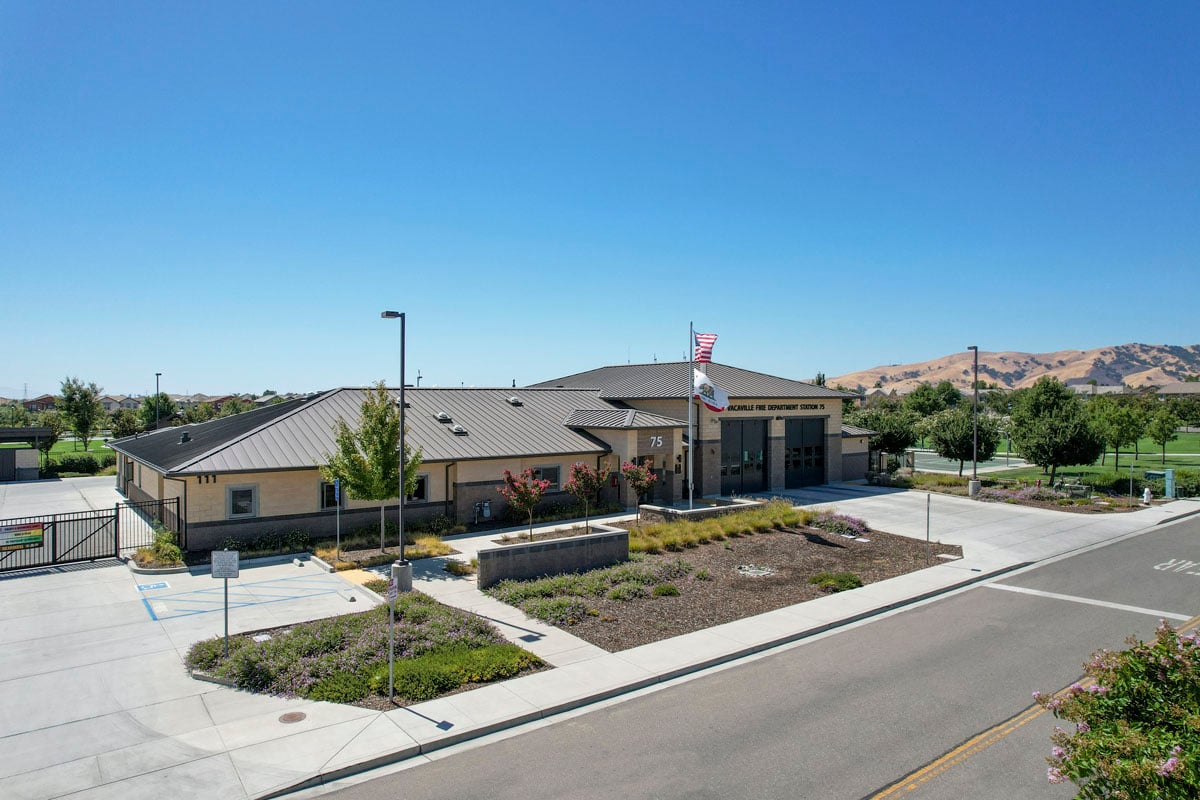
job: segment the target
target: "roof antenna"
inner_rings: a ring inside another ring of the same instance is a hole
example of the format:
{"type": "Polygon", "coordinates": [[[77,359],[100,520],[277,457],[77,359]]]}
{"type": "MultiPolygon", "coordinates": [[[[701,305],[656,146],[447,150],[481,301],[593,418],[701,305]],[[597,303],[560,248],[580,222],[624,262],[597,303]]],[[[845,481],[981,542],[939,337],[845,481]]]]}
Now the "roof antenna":
{"type": "Polygon", "coordinates": [[[417,374],[416,383],[416,387],[419,388],[422,377],[420,369],[418,369],[417,374]]]}

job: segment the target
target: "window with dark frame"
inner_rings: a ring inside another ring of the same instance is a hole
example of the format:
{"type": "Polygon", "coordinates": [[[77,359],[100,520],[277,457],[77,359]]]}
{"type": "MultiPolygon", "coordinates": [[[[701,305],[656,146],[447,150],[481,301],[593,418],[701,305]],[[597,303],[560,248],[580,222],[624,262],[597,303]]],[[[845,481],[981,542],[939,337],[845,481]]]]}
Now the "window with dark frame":
{"type": "Polygon", "coordinates": [[[536,479],[548,480],[550,484],[545,491],[558,491],[560,488],[559,480],[560,476],[560,466],[544,466],[533,468],[533,477],[536,479]]]}
{"type": "Polygon", "coordinates": [[[256,487],[230,487],[228,491],[228,514],[230,518],[257,516],[256,499],[256,487]]]}
{"type": "Polygon", "coordinates": [[[429,485],[429,474],[423,473],[417,475],[416,485],[413,493],[406,496],[406,502],[427,502],[429,497],[428,489],[429,485]]]}
{"type": "Polygon", "coordinates": [[[339,504],[345,508],[345,491],[341,492],[340,504],[335,498],[335,488],[333,483],[329,482],[322,482],[320,488],[320,507],[322,510],[336,508],[339,504]]]}

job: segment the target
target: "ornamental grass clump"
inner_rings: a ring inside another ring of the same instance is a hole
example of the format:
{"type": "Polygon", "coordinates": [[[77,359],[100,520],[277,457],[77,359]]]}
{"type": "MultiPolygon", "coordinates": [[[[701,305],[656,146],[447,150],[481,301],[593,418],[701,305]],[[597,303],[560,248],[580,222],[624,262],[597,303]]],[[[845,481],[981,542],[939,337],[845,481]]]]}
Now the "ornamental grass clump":
{"type": "Polygon", "coordinates": [[[588,600],[602,597],[617,601],[628,601],[647,596],[655,586],[688,577],[693,567],[682,559],[653,563],[635,560],[578,574],[566,574],[531,580],[506,580],[484,590],[487,595],[520,609],[530,616],[548,623],[562,626],[574,624],[599,611],[588,604],[588,600]]]}
{"type": "Polygon", "coordinates": [[[1157,798],[1161,800],[1192,800],[1200,796],[1200,637],[1195,633],[1181,634],[1163,620],[1150,644],[1130,637],[1130,649],[1120,651],[1099,650],[1084,667],[1086,679],[1051,697],[1034,691],[1034,699],[1057,718],[1076,724],[1074,732],[1055,728],[1047,773],[1049,783],[1073,782],[1079,789],[1078,800],[1098,800],[1102,798],[1157,798]]]}

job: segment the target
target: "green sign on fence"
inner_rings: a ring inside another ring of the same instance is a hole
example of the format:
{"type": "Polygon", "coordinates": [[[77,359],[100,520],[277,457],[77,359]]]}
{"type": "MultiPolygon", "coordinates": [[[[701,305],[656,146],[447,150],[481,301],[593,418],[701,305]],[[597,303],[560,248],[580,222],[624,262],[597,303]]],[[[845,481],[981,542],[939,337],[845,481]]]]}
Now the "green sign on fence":
{"type": "Polygon", "coordinates": [[[14,525],[0,526],[0,551],[12,551],[26,549],[39,548],[43,545],[44,535],[44,523],[24,523],[14,525]]]}

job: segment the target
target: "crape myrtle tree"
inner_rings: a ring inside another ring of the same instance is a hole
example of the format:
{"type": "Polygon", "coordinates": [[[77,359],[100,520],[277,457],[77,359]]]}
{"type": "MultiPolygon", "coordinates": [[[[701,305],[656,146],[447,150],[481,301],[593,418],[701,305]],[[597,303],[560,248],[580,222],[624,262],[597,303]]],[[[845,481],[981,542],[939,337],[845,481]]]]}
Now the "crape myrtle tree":
{"type": "Polygon", "coordinates": [[[104,411],[99,399],[102,390],[94,383],[85,384],[76,377],[67,377],[60,386],[61,396],[56,405],[61,414],[65,424],[83,444],[84,452],[88,450],[88,441],[98,429],[100,420],[104,418],[104,411]]]}
{"type": "MultiPolygon", "coordinates": [[[[963,476],[963,468],[966,460],[971,460],[976,451],[974,422],[971,406],[964,404],[941,412],[932,418],[928,433],[932,448],[943,458],[959,461],[959,476],[963,476]]],[[[999,430],[995,419],[987,414],[979,414],[978,419],[978,440],[977,457],[979,461],[988,461],[995,455],[1000,439],[999,430]]]]}
{"type": "Polygon", "coordinates": [[[1107,447],[1114,449],[1114,468],[1120,470],[1119,457],[1121,447],[1134,444],[1144,431],[1146,422],[1145,417],[1138,408],[1130,404],[1117,401],[1107,396],[1094,397],[1089,403],[1088,410],[1092,426],[1107,446],[1101,454],[1101,465],[1105,463],[1107,447]]]}
{"type": "Polygon", "coordinates": [[[1147,427],[1146,433],[1153,441],[1161,447],[1162,457],[1162,464],[1165,465],[1165,457],[1166,445],[1178,438],[1177,429],[1180,425],[1180,419],[1172,413],[1170,409],[1164,406],[1160,408],[1150,417],[1147,427]]]}
{"type": "Polygon", "coordinates": [[[536,477],[533,468],[527,468],[518,476],[513,475],[510,470],[504,470],[503,475],[504,486],[498,487],[499,493],[507,500],[514,513],[527,515],[529,530],[529,541],[533,542],[533,513],[551,484],[549,480],[536,477]]]}
{"type": "Polygon", "coordinates": [[[1086,800],[1109,798],[1155,798],[1159,800],[1193,800],[1200,796],[1200,727],[1196,723],[1196,710],[1200,705],[1200,637],[1194,632],[1181,634],[1163,619],[1151,643],[1129,638],[1126,651],[1098,650],[1084,666],[1085,679],[1054,695],[1033,692],[1035,700],[1059,719],[1074,723],[1074,732],[1057,727],[1051,737],[1052,746],[1046,775],[1050,783],[1072,782],[1079,788],[1076,798],[1086,800]]]}
{"type": "MultiPolygon", "coordinates": [[[[387,501],[397,497],[400,468],[398,454],[400,434],[400,411],[381,380],[374,388],[366,391],[360,409],[360,419],[357,427],[352,427],[341,417],[334,424],[336,452],[326,455],[326,465],[321,468],[322,477],[329,482],[338,480],[349,498],[380,502],[380,552],[385,550],[385,513],[387,501]]],[[[406,443],[404,455],[404,489],[406,496],[415,493],[422,456],[420,448],[414,453],[406,443]]]]}
{"type": "Polygon", "coordinates": [[[641,465],[630,462],[622,462],[620,470],[636,499],[635,501],[638,506],[638,523],[640,526],[640,506],[642,499],[651,491],[659,476],[650,469],[648,461],[644,460],[641,465]]]}
{"type": "Polygon", "coordinates": [[[589,508],[598,501],[599,496],[609,477],[609,470],[602,466],[594,469],[581,462],[577,462],[571,466],[568,479],[563,488],[578,499],[584,506],[585,530],[590,531],[589,508]]]}
{"type": "Polygon", "coordinates": [[[1012,439],[1022,457],[1047,471],[1052,485],[1059,466],[1091,464],[1099,457],[1104,448],[1104,441],[1092,428],[1081,402],[1072,390],[1051,377],[1043,376],[1031,387],[1018,394],[1012,413],[1012,439]]]}

